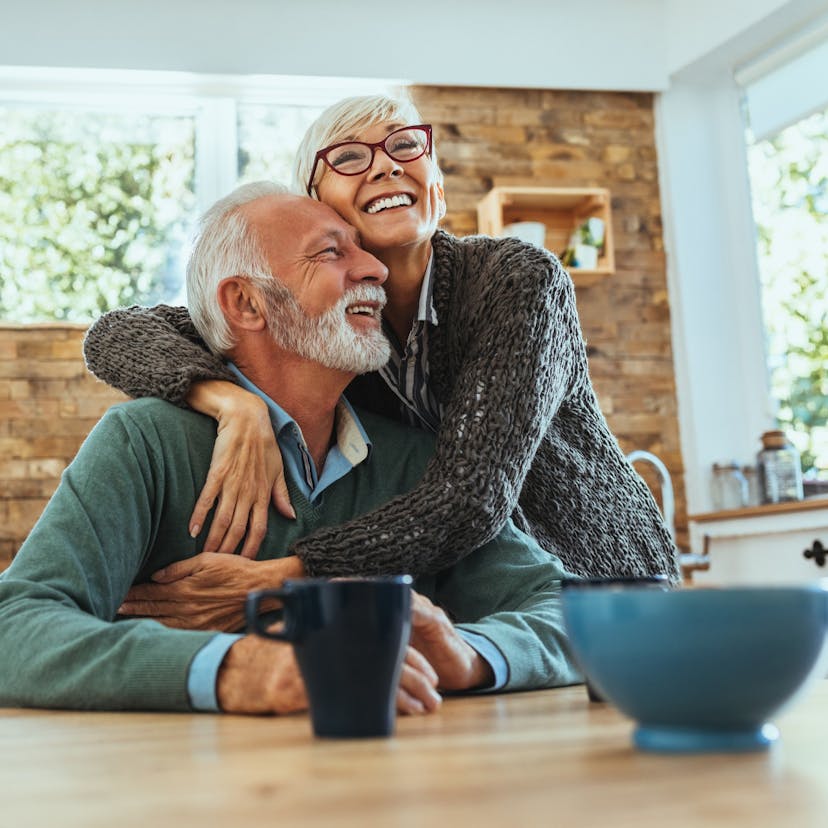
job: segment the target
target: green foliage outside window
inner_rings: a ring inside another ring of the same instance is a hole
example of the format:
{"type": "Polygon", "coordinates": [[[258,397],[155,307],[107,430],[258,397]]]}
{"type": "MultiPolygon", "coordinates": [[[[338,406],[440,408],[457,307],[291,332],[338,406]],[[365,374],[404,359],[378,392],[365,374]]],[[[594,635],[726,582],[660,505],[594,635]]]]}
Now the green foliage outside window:
{"type": "Polygon", "coordinates": [[[192,118],[37,109],[33,107],[0,107],[0,318],[12,322],[61,321],[87,322],[109,308],[136,303],[151,304],[174,297],[180,290],[182,268],[178,258],[188,234],[190,218],[194,211],[194,126],[192,118]]]}
{"type": "Polygon", "coordinates": [[[779,403],[778,417],[781,426],[788,431],[802,453],[803,469],[828,467],[828,109],[796,123],[770,139],[755,143],[750,149],[750,168],[755,217],[758,228],[759,257],[772,392],[779,403]]]}

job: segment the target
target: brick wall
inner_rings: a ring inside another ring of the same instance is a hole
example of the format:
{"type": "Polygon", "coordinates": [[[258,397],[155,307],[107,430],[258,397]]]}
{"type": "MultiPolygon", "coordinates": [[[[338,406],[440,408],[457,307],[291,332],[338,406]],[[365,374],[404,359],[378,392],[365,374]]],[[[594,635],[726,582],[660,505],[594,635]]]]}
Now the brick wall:
{"type": "Polygon", "coordinates": [[[0,570],[6,565],[20,545],[56,487],[62,471],[74,455],[85,436],[108,406],[123,397],[92,378],[86,371],[81,354],[83,326],[50,325],[20,326],[0,325],[0,570]]]}
{"type": "MultiPolygon", "coordinates": [[[[616,274],[599,285],[578,289],[578,306],[589,349],[592,377],[604,412],[624,451],[641,448],[653,451],[665,461],[675,480],[679,542],[686,542],[686,513],[678,429],[654,139],[652,95],[638,94],[428,87],[416,87],[412,93],[426,121],[433,123],[440,163],[445,173],[448,213],[443,226],[460,235],[476,232],[476,203],[494,185],[602,186],[611,189],[616,250],[616,274]]],[[[105,408],[123,397],[87,376],[81,356],[81,326],[0,326],[0,569],[10,560],[56,486],[61,472],[105,408]]],[[[646,468],[642,474],[655,490],[658,486],[646,468]]]]}

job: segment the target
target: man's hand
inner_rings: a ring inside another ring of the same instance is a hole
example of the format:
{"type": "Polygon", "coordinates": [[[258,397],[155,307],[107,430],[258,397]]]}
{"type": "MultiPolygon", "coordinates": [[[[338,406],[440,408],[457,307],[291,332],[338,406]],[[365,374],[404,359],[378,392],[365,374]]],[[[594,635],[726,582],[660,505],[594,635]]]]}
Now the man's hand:
{"type": "Polygon", "coordinates": [[[414,647],[408,646],[397,695],[397,711],[406,714],[416,714],[431,713],[438,709],[442,702],[440,695],[436,691],[438,680],[437,674],[425,658],[414,647]]]}
{"type": "Polygon", "coordinates": [[[285,714],[307,709],[308,703],[303,682],[290,644],[268,640],[254,635],[247,635],[232,645],[225,656],[219,669],[216,688],[218,702],[222,711],[229,713],[285,714]]]}
{"type": "MultiPolygon", "coordinates": [[[[217,681],[217,698],[221,710],[228,713],[277,714],[290,713],[308,709],[308,702],[303,681],[290,644],[272,641],[253,635],[247,635],[235,643],[228,651],[219,670],[217,681]]],[[[436,673],[419,653],[409,646],[396,701],[398,713],[413,714],[434,712],[440,705],[441,699],[434,689],[437,681],[436,673]]]]}
{"type": "Polygon", "coordinates": [[[410,645],[425,657],[437,675],[439,688],[445,690],[464,690],[491,685],[494,680],[492,669],[485,659],[461,637],[444,612],[425,597],[416,593],[412,593],[412,629],[410,645]]]}
{"type": "MultiPolygon", "coordinates": [[[[244,604],[247,593],[256,589],[281,587],[284,579],[303,577],[304,569],[300,560],[294,556],[268,561],[254,561],[238,556],[213,553],[202,553],[191,558],[179,561],[153,574],[153,583],[137,584],[130,589],[119,611],[121,615],[152,618],[170,627],[185,629],[235,631],[245,627],[244,604]]],[[[276,608],[263,603],[265,609],[276,608]]]]}

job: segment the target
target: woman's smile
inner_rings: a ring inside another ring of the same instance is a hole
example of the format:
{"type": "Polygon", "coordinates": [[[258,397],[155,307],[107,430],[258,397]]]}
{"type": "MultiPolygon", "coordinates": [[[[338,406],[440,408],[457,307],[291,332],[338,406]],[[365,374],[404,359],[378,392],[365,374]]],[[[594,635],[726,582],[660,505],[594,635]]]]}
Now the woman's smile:
{"type": "Polygon", "coordinates": [[[367,213],[372,215],[392,209],[403,207],[409,207],[415,204],[416,200],[414,196],[406,192],[381,195],[371,199],[363,209],[367,213]]]}

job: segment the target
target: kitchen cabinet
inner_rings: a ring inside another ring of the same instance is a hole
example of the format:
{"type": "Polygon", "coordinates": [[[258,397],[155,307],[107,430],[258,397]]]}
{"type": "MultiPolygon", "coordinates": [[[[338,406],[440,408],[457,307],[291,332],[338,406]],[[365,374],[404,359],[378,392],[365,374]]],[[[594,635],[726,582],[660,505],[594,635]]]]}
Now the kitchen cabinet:
{"type": "Polygon", "coordinates": [[[478,232],[488,235],[502,236],[504,226],[512,223],[530,221],[543,223],[546,228],[545,247],[560,258],[567,247],[571,234],[588,218],[600,218],[604,224],[604,244],[595,268],[590,269],[573,267],[567,269],[577,287],[594,284],[613,274],[615,266],[610,191],[604,188],[507,187],[502,186],[493,188],[478,204],[478,232]]]}
{"type": "Polygon", "coordinates": [[[828,498],[815,498],[797,502],[777,504],[689,516],[691,550],[708,568],[692,572],[693,585],[755,584],[787,584],[808,582],[828,577],[828,498]]]}

